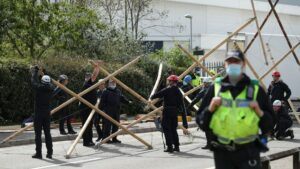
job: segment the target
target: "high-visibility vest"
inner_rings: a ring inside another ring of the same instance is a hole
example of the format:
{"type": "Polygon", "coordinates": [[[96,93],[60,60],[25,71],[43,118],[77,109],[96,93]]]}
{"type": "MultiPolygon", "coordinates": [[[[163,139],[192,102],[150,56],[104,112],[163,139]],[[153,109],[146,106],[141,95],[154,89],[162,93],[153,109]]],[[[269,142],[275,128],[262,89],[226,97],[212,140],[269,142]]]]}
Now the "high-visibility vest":
{"type": "Polygon", "coordinates": [[[201,77],[195,74],[194,76],[196,77],[193,79],[192,80],[192,85],[193,87],[197,87],[201,85],[201,77]]]}
{"type": "Polygon", "coordinates": [[[222,92],[220,91],[221,87],[221,78],[217,78],[214,84],[214,88],[215,96],[218,96],[222,98],[222,103],[213,114],[212,119],[209,126],[217,137],[219,142],[223,144],[228,144],[232,142],[238,144],[244,144],[252,142],[258,137],[259,127],[259,118],[253,109],[249,108],[249,102],[256,100],[259,87],[257,80],[251,80],[251,85],[246,86],[244,90],[234,99],[233,99],[231,94],[229,90],[222,92]]]}

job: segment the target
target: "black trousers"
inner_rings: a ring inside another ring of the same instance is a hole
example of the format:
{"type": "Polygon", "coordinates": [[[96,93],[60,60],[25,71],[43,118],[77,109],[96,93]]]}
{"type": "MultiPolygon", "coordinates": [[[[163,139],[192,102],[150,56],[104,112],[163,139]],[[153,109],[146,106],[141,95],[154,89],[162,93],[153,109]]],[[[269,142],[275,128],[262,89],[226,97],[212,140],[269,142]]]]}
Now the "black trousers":
{"type": "Polygon", "coordinates": [[[65,132],[64,126],[65,122],[67,122],[67,126],[68,132],[72,132],[73,130],[73,128],[71,124],[71,120],[72,116],[65,110],[61,110],[63,111],[59,112],[60,116],[59,119],[60,117],[59,126],[59,131],[61,132],[65,132]]]}
{"type": "Polygon", "coordinates": [[[42,152],[42,139],[41,137],[42,133],[42,129],[43,129],[45,137],[45,141],[47,150],[47,154],[53,155],[53,150],[52,139],[50,131],[50,115],[48,116],[43,116],[39,117],[39,116],[34,117],[34,126],[35,136],[36,152],[37,154],[41,154],[42,152]]]}
{"type": "Polygon", "coordinates": [[[275,129],[276,138],[281,137],[287,137],[291,135],[291,131],[286,129],[290,128],[292,125],[292,121],[290,120],[280,119],[275,129]]]}
{"type": "Polygon", "coordinates": [[[98,136],[98,138],[103,138],[103,133],[101,128],[99,124],[100,123],[101,115],[96,113],[93,118],[94,118],[93,121],[94,122],[94,126],[96,129],[98,136]]]}
{"type": "Polygon", "coordinates": [[[249,146],[249,147],[234,151],[233,152],[225,150],[214,150],[214,157],[215,165],[216,169],[261,169],[260,153],[258,148],[254,145],[253,146],[249,146]]]}
{"type": "Polygon", "coordinates": [[[162,121],[162,126],[163,132],[165,136],[166,141],[166,145],[169,147],[175,146],[179,146],[179,139],[177,131],[178,121],[176,114],[178,113],[174,112],[166,112],[169,113],[175,113],[171,115],[173,116],[169,116],[164,113],[162,121]]]}
{"type": "MultiPolygon", "coordinates": [[[[83,137],[83,144],[87,144],[94,141],[92,140],[93,136],[92,125],[93,124],[92,120],[91,120],[88,125],[84,133],[83,134],[82,139],[83,137]]],[[[92,111],[90,108],[82,106],[81,109],[81,116],[82,126],[83,126],[88,118],[88,115],[89,117],[91,111],[92,111]]]]}
{"type": "MultiPolygon", "coordinates": [[[[107,138],[108,137],[113,133],[117,132],[119,128],[119,127],[115,125],[105,118],[103,118],[103,138],[107,138]]],[[[108,115],[112,118],[118,122],[120,122],[120,114],[118,113],[107,113],[107,115],[108,115]]],[[[113,138],[113,140],[117,139],[117,136],[113,138]]]]}

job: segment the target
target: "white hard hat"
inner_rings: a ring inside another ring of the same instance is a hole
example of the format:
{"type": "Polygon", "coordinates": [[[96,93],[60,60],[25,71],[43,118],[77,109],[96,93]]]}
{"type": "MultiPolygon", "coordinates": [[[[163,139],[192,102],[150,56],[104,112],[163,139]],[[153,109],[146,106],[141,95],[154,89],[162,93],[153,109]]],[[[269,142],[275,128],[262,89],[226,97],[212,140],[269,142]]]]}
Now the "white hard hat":
{"type": "Polygon", "coordinates": [[[282,106],[282,104],[280,100],[276,100],[273,102],[273,106],[282,106]]]}
{"type": "Polygon", "coordinates": [[[204,83],[210,83],[211,81],[212,80],[208,77],[204,77],[203,80],[204,83]]]}
{"type": "Polygon", "coordinates": [[[51,81],[51,80],[50,76],[46,75],[43,75],[41,81],[41,82],[45,84],[49,84],[51,81]]]}

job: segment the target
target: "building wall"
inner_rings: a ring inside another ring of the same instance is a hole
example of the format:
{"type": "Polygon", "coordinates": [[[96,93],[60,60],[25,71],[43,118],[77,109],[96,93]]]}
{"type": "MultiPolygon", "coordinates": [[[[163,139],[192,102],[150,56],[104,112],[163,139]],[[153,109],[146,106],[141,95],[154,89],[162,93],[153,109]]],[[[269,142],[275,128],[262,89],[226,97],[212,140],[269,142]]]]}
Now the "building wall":
{"type": "MultiPolygon", "coordinates": [[[[182,43],[188,48],[190,33],[190,20],[183,16],[188,13],[192,15],[193,31],[193,47],[198,46],[202,47],[207,51],[211,50],[212,48],[228,35],[228,33],[233,31],[253,16],[250,0],[155,0],[152,5],[156,10],[167,11],[169,16],[156,21],[142,21],[141,26],[147,34],[147,40],[159,40],[164,41],[164,49],[173,48],[175,43],[182,43]],[[148,27],[151,25],[157,25],[153,27],[148,27]]],[[[284,4],[279,3],[276,8],[280,16],[282,22],[294,45],[299,42],[300,36],[300,7],[298,3],[294,5],[289,5],[297,2],[291,0],[284,4]]],[[[264,42],[269,42],[272,54],[276,60],[279,60],[289,49],[276,20],[273,14],[262,31],[264,42]]],[[[299,76],[300,70],[292,55],[279,66],[279,70],[283,73],[283,78],[291,88],[293,92],[292,97],[300,97],[300,90],[297,88],[300,83],[300,78],[294,78],[299,76]]],[[[251,62],[261,76],[271,66],[271,62],[268,66],[264,64],[264,59],[259,39],[257,39],[247,54],[251,62]]],[[[255,1],[259,23],[263,20],[270,8],[269,4],[265,1],[255,1]]],[[[218,61],[223,59],[226,52],[226,45],[223,45],[221,48],[210,56],[206,61],[218,61]]],[[[254,22],[241,32],[245,33],[246,45],[256,31],[256,26],[254,22]]],[[[271,76],[270,74],[264,81],[266,84],[270,84],[271,76]]],[[[300,51],[298,48],[296,51],[300,59],[300,51]]]]}

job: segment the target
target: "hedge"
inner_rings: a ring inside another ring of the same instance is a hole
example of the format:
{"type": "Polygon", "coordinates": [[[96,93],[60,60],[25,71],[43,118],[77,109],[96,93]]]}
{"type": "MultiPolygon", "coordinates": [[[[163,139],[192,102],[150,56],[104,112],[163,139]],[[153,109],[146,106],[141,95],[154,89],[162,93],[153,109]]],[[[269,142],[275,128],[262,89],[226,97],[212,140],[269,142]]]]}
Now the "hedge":
{"type": "MultiPolygon", "coordinates": [[[[0,59],[0,106],[0,120],[4,119],[9,122],[18,123],[33,113],[33,92],[31,88],[29,68],[31,64],[25,60],[14,60],[0,59]]],[[[92,67],[88,64],[86,59],[54,58],[48,58],[38,62],[45,68],[47,74],[56,79],[61,74],[66,74],[70,79],[67,87],[77,93],[80,92],[83,82],[85,72],[92,71],[92,67]]],[[[117,76],[116,77],[145,98],[148,98],[156,79],[158,67],[158,63],[146,58],[117,76]]],[[[126,105],[122,107],[121,113],[125,113],[132,115],[139,113],[143,113],[143,107],[146,106],[125,91],[124,90],[124,94],[130,99],[135,102],[131,105],[126,105]]],[[[125,64],[121,63],[107,63],[105,66],[108,71],[112,72],[125,64]]],[[[77,101],[70,105],[70,111],[75,112],[78,116],[78,110],[77,101]]],[[[167,65],[164,69],[164,80],[166,77],[166,72],[170,69],[167,65]]],[[[174,68],[177,73],[182,72],[182,69],[174,68]]],[[[99,78],[106,77],[102,74],[99,74],[99,78]]],[[[57,106],[54,100],[53,103],[52,101],[53,107],[57,106]]]]}

